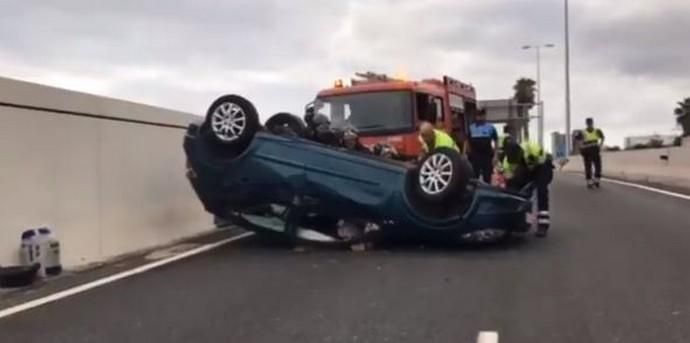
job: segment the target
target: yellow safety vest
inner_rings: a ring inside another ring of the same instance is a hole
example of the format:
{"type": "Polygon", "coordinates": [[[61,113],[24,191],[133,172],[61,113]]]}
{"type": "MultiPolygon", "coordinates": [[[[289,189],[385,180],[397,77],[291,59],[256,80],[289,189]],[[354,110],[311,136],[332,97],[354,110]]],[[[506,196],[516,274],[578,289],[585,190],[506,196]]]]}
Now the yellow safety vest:
{"type": "MultiPolygon", "coordinates": [[[[525,142],[521,144],[521,148],[523,153],[524,160],[528,169],[533,170],[536,166],[546,163],[546,155],[540,145],[534,142],[525,142]]],[[[502,162],[502,168],[508,177],[511,177],[518,165],[517,163],[510,163],[508,160],[507,155],[502,162]]]]}
{"type": "Polygon", "coordinates": [[[584,138],[584,142],[585,144],[598,143],[601,138],[598,128],[597,130],[596,128],[591,131],[589,131],[585,129],[583,132],[584,138]]]}
{"type": "MultiPolygon", "coordinates": [[[[460,151],[457,145],[453,139],[445,132],[440,130],[434,129],[434,135],[435,137],[434,148],[449,148],[455,150],[459,152],[460,151]]],[[[418,138],[422,144],[422,146],[425,152],[429,152],[429,149],[426,143],[420,135],[418,138]]]]}

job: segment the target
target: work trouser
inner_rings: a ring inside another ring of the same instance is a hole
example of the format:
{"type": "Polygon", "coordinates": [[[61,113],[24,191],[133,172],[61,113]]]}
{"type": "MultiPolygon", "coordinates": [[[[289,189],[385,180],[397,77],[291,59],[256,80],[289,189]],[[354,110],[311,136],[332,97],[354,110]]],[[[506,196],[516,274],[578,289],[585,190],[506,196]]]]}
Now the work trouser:
{"type": "Polygon", "coordinates": [[[481,177],[483,181],[490,184],[493,172],[493,154],[469,154],[469,160],[473,168],[475,178],[479,179],[481,177]]]}
{"type": "Polygon", "coordinates": [[[587,180],[592,180],[592,167],[594,167],[594,179],[601,179],[602,168],[602,164],[600,150],[598,146],[596,147],[590,147],[582,149],[582,154],[584,163],[585,171],[585,175],[587,180]]]}
{"type": "Polygon", "coordinates": [[[548,218],[549,204],[549,186],[553,179],[553,163],[549,159],[546,162],[537,166],[531,170],[516,170],[514,177],[506,181],[506,185],[509,189],[520,190],[531,182],[533,182],[537,195],[537,204],[540,214],[546,214],[548,218]]]}

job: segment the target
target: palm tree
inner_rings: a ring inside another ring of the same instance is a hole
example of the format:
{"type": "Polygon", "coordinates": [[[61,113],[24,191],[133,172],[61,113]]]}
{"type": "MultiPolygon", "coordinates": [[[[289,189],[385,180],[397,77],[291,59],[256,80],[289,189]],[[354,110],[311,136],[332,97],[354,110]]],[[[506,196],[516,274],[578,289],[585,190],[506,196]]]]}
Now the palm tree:
{"type": "Polygon", "coordinates": [[[518,116],[523,118],[534,105],[536,88],[536,83],[534,80],[527,78],[520,78],[513,87],[514,91],[514,99],[521,105],[525,106],[518,106],[518,116]]]}
{"type": "Polygon", "coordinates": [[[690,136],[690,98],[686,98],[682,101],[678,102],[678,107],[674,111],[675,116],[676,114],[676,119],[677,123],[683,127],[683,136],[690,136]]]}

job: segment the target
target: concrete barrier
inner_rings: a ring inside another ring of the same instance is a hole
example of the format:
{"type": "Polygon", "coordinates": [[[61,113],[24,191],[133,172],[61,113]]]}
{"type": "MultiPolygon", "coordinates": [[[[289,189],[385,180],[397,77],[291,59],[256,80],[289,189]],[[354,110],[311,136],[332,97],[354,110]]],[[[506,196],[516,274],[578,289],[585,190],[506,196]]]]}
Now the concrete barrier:
{"type": "MultiPolygon", "coordinates": [[[[690,190],[690,142],[686,137],[683,146],[679,147],[612,152],[602,153],[604,176],[614,177],[635,182],[641,182],[658,184],[690,190]],[[668,156],[668,161],[662,160],[660,156],[668,156]]],[[[562,169],[565,171],[584,171],[582,156],[572,156],[569,163],[562,169]]]]}
{"type": "Polygon", "coordinates": [[[8,79],[0,78],[0,264],[17,263],[20,234],[26,228],[46,224],[54,228],[62,244],[63,264],[69,267],[100,261],[122,254],[167,243],[212,229],[212,218],[204,211],[185,178],[185,161],[182,144],[185,126],[197,117],[190,114],[8,79]]]}

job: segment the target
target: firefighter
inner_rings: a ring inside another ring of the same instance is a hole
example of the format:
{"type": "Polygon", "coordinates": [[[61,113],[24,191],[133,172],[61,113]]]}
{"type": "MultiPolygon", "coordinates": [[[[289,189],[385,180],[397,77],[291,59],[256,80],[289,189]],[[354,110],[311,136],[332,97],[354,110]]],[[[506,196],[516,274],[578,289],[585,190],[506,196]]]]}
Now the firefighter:
{"type": "Polygon", "coordinates": [[[446,132],[434,128],[433,124],[429,122],[421,122],[420,129],[419,139],[422,144],[423,149],[423,153],[420,157],[420,160],[427,154],[433,150],[439,148],[449,148],[459,152],[461,152],[454,140],[446,132]]]}
{"type": "Polygon", "coordinates": [[[586,118],[586,129],[582,133],[582,142],[580,147],[580,151],[583,158],[584,163],[586,180],[588,188],[596,187],[600,187],[600,182],[602,170],[602,164],[600,151],[605,139],[603,132],[599,129],[594,127],[594,123],[592,118],[586,118]],[[592,177],[592,166],[594,170],[594,177],[592,177]]]}
{"type": "Polygon", "coordinates": [[[505,188],[505,178],[501,171],[501,164],[505,157],[504,149],[508,141],[509,142],[513,139],[512,134],[512,128],[510,124],[506,124],[503,128],[503,134],[499,137],[493,162],[495,166],[495,171],[492,176],[492,184],[501,188],[505,188]]]}
{"type": "Polygon", "coordinates": [[[547,155],[539,144],[532,142],[526,142],[520,145],[512,139],[508,139],[504,148],[505,155],[500,168],[506,180],[506,184],[507,188],[515,190],[521,190],[526,186],[531,183],[536,190],[537,194],[538,218],[537,216],[538,228],[536,233],[537,237],[545,237],[550,227],[549,198],[549,186],[553,178],[553,171],[554,167],[550,156],[547,155]]]}
{"type": "Polygon", "coordinates": [[[346,149],[351,151],[355,151],[365,153],[371,153],[371,150],[370,150],[360,142],[359,137],[357,131],[353,128],[346,128],[343,133],[342,146],[346,149]]]}
{"type": "Polygon", "coordinates": [[[486,121],[486,111],[482,109],[476,112],[475,122],[470,125],[469,130],[469,154],[468,156],[474,170],[476,178],[481,178],[485,183],[490,183],[493,172],[494,152],[494,148],[498,146],[498,135],[494,125],[486,121]]]}
{"type": "Polygon", "coordinates": [[[322,114],[318,113],[306,119],[307,129],[305,135],[307,138],[326,145],[337,146],[342,143],[341,139],[332,128],[330,119],[322,114]]]}
{"type": "Polygon", "coordinates": [[[372,151],[374,155],[379,156],[390,159],[399,159],[400,157],[395,147],[389,144],[383,143],[378,143],[373,146],[372,151]]]}
{"type": "Polygon", "coordinates": [[[496,161],[498,161],[498,163],[503,160],[504,156],[504,148],[509,140],[512,139],[512,126],[509,125],[511,124],[506,124],[503,128],[503,134],[499,137],[496,152],[496,161]]]}

